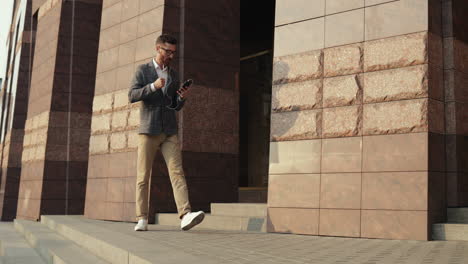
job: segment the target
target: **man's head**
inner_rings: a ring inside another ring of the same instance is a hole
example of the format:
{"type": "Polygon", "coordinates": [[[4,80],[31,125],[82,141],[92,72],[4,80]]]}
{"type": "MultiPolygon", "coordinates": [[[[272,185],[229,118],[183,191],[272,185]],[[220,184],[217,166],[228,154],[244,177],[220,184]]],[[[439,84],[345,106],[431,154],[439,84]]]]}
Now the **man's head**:
{"type": "Polygon", "coordinates": [[[156,61],[165,65],[166,66],[168,66],[175,55],[176,50],[177,40],[173,37],[172,36],[167,34],[163,34],[158,37],[156,41],[156,61]]]}

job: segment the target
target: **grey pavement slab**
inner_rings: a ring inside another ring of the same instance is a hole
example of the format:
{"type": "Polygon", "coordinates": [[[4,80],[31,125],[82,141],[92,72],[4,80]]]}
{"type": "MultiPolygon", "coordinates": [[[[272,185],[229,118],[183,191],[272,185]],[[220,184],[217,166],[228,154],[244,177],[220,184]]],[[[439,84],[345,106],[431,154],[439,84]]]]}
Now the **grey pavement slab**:
{"type": "Polygon", "coordinates": [[[38,264],[43,264],[45,263],[33,248],[30,247],[26,241],[20,234],[16,232],[14,228],[13,223],[9,222],[0,223],[0,264],[38,264]]]}
{"type": "Polygon", "coordinates": [[[308,263],[327,264],[331,263],[382,264],[432,264],[464,264],[468,263],[468,242],[462,241],[408,241],[311,236],[284,234],[241,232],[193,229],[185,232],[176,227],[154,225],[150,225],[148,232],[133,232],[134,223],[103,221],[87,219],[81,216],[47,216],[48,225],[57,227],[66,226],[84,234],[90,230],[95,230],[87,235],[128,252],[128,263],[276,263],[308,263]]]}

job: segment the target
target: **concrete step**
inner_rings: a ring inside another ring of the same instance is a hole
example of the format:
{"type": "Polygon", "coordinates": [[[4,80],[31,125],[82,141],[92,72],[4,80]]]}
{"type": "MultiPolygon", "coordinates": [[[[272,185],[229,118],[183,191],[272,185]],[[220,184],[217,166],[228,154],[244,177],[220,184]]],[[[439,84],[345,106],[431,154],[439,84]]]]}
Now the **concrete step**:
{"type": "Polygon", "coordinates": [[[88,251],[69,240],[58,234],[41,223],[25,220],[14,220],[14,226],[17,231],[24,236],[29,245],[36,250],[45,262],[52,264],[58,263],[65,264],[85,264],[83,263],[102,264],[109,263],[94,255],[88,251]]]}
{"type": "Polygon", "coordinates": [[[433,230],[432,236],[433,240],[457,241],[468,241],[468,224],[445,223],[440,223],[442,224],[434,224],[432,228],[433,230]]]}
{"type": "MultiPolygon", "coordinates": [[[[265,232],[266,232],[266,217],[250,217],[230,216],[214,215],[206,214],[205,218],[201,224],[197,225],[194,229],[208,229],[215,230],[238,231],[265,232]]],[[[156,224],[168,226],[180,226],[180,220],[177,214],[167,213],[156,214],[156,224]]]]}
{"type": "Polygon", "coordinates": [[[211,203],[211,215],[228,216],[251,217],[265,218],[267,215],[267,203],[211,203]]]}
{"type": "Polygon", "coordinates": [[[447,211],[447,222],[450,223],[464,223],[468,224],[468,208],[448,208],[447,211]]]}
{"type": "Polygon", "coordinates": [[[13,223],[9,222],[0,222],[0,264],[45,264],[45,263],[36,251],[28,245],[27,241],[14,229],[13,223]]]}
{"type": "MultiPolygon", "coordinates": [[[[41,216],[41,220],[42,224],[85,249],[110,263],[123,264],[145,264],[156,263],[160,264],[181,263],[195,263],[214,264],[220,262],[214,262],[181,250],[171,245],[167,246],[160,243],[157,244],[151,243],[149,237],[157,236],[157,232],[153,232],[151,224],[148,232],[137,232],[133,231],[134,223],[127,223],[95,220],[87,219],[82,216],[55,216],[41,216]]],[[[181,234],[188,234],[191,232],[181,232],[181,234]]]]}

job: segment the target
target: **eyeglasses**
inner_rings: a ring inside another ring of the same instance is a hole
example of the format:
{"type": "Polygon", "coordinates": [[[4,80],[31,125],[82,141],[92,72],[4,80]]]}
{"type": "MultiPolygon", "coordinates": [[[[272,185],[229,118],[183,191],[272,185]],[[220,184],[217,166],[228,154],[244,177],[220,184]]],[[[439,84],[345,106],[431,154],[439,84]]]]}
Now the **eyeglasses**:
{"type": "Polygon", "coordinates": [[[168,49],[161,47],[160,48],[165,51],[168,55],[172,55],[176,53],[176,52],[177,51],[168,49]]]}

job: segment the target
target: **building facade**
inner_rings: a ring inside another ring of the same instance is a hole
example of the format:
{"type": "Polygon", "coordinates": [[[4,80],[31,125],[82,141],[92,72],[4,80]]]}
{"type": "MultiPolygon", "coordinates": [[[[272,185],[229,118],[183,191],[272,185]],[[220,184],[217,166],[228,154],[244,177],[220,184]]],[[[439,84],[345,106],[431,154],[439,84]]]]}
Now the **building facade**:
{"type": "MultiPolygon", "coordinates": [[[[154,55],[154,41],[160,33],[169,33],[179,38],[178,52],[173,65],[181,79],[193,78],[196,84],[183,110],[178,113],[179,135],[192,206],[207,211],[211,202],[239,202],[239,187],[261,188],[268,192],[268,231],[315,235],[375,238],[429,240],[433,223],[446,222],[446,207],[468,207],[468,46],[468,24],[462,17],[468,10],[468,2],[461,0],[278,0],[255,5],[246,1],[224,0],[74,0],[17,0],[15,5],[9,43],[8,69],[2,88],[2,160],[0,203],[2,221],[17,218],[36,220],[45,214],[84,214],[87,218],[134,222],[137,133],[139,118],[139,104],[129,104],[127,95],[130,81],[137,66],[149,62],[154,55]]],[[[150,190],[150,213],[176,212],[165,163],[160,154],[154,162],[150,190]]]]}

